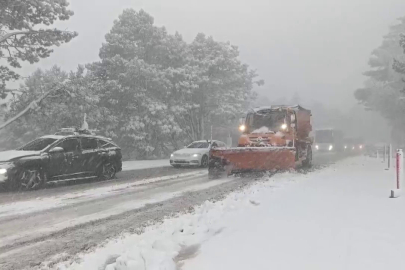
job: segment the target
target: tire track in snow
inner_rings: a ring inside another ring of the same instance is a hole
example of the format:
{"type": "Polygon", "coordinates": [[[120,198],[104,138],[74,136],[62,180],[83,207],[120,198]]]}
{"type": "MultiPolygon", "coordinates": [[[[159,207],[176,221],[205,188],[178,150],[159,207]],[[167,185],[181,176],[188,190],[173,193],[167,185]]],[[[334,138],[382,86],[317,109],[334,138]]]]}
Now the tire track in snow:
{"type": "Polygon", "coordinates": [[[181,197],[184,192],[191,192],[206,189],[232,180],[230,179],[219,181],[208,181],[206,174],[197,178],[190,176],[186,178],[176,179],[153,183],[145,187],[140,187],[136,190],[132,190],[124,194],[120,193],[110,197],[83,203],[78,206],[77,205],[43,212],[34,214],[24,219],[10,220],[0,225],[0,258],[5,256],[15,249],[29,245],[48,240],[56,235],[72,228],[79,227],[85,224],[90,224],[104,219],[108,219],[126,212],[142,208],[152,204],[156,204],[177,197],[181,197]],[[27,227],[27,223],[31,225],[27,231],[23,229],[27,227]],[[77,218],[75,216],[79,210],[81,213],[77,218]]]}

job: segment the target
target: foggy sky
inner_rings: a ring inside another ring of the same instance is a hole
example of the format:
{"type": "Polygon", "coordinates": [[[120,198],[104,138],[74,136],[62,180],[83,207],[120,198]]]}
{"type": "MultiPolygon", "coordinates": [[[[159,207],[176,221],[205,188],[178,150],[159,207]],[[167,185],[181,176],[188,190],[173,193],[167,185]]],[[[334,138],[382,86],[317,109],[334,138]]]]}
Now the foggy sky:
{"type": "Polygon", "coordinates": [[[190,42],[200,31],[220,41],[229,41],[233,44],[239,46],[242,60],[258,71],[260,78],[265,80],[265,85],[257,90],[272,99],[284,97],[289,99],[296,91],[304,101],[318,100],[334,107],[354,104],[353,91],[362,85],[364,78],[362,74],[367,68],[367,62],[372,50],[381,44],[382,36],[387,33],[389,25],[395,23],[395,19],[405,15],[405,0],[337,0],[333,1],[323,0],[158,0],[69,0],[71,9],[76,13],[69,21],[58,23],[58,27],[79,32],[79,36],[69,43],[57,48],[51,56],[34,65],[24,65],[23,74],[28,75],[38,67],[49,68],[56,64],[67,70],[75,69],[78,64],[83,64],[98,60],[99,49],[106,33],[110,30],[114,21],[124,8],[143,9],[155,18],[155,25],[166,27],[169,33],[180,32],[185,40],[190,42]]]}

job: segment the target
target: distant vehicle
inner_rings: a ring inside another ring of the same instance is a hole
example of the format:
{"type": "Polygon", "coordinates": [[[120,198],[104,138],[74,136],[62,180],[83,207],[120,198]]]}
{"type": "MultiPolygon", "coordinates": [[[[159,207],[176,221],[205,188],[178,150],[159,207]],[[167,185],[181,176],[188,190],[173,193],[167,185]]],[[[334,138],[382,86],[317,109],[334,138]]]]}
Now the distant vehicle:
{"type": "Polygon", "coordinates": [[[315,150],[318,151],[341,151],[344,149],[343,142],[343,132],[339,130],[331,128],[329,129],[319,129],[315,131],[315,150]]]}
{"type": "Polygon", "coordinates": [[[225,143],[220,141],[214,140],[212,142],[208,140],[202,140],[200,141],[195,141],[189,145],[182,149],[176,151],[171,154],[170,159],[170,164],[174,167],[187,166],[187,165],[204,167],[204,168],[208,166],[209,149],[214,148],[222,148],[227,147],[225,143]]]}
{"type": "Polygon", "coordinates": [[[0,152],[0,183],[13,190],[24,190],[37,189],[48,182],[59,181],[65,181],[77,179],[94,178],[111,179],[115,177],[116,173],[122,170],[122,160],[121,149],[114,142],[107,138],[94,135],[92,132],[73,129],[63,129],[55,135],[49,135],[41,137],[15,150],[0,152]]]}
{"type": "Polygon", "coordinates": [[[357,137],[359,138],[345,138],[344,141],[344,147],[345,151],[349,151],[353,152],[354,151],[359,152],[363,151],[365,147],[363,138],[357,137]]]}

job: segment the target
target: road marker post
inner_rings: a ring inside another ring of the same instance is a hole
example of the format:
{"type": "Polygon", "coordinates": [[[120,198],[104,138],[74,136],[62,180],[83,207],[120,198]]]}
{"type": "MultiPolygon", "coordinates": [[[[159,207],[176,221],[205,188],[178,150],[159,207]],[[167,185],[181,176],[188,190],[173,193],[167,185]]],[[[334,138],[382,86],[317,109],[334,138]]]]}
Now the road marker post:
{"type": "Polygon", "coordinates": [[[384,170],[390,170],[391,164],[392,152],[391,148],[392,150],[392,145],[390,144],[388,145],[387,154],[387,168],[384,170]]]}
{"type": "Polygon", "coordinates": [[[398,149],[396,153],[396,189],[391,190],[391,198],[396,198],[400,196],[401,196],[401,189],[403,178],[403,153],[402,149],[398,149]]]}
{"type": "Polygon", "coordinates": [[[386,147],[387,149],[386,145],[384,145],[383,154],[383,163],[385,163],[386,157],[386,147]]]}

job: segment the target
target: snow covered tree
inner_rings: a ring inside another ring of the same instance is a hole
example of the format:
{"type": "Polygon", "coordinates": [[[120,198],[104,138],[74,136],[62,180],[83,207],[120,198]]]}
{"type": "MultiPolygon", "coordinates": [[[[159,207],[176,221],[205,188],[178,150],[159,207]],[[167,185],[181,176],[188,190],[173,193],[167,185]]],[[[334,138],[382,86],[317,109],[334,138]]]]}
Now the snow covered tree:
{"type": "Polygon", "coordinates": [[[224,124],[230,120],[234,120],[240,113],[245,111],[253,96],[253,88],[254,84],[262,85],[264,81],[253,81],[257,75],[255,71],[249,69],[248,65],[242,63],[239,59],[239,52],[237,47],[227,42],[217,42],[211,37],[207,37],[200,32],[189,46],[189,61],[188,65],[194,69],[194,86],[191,91],[190,102],[191,107],[185,115],[189,118],[187,126],[191,127],[193,139],[208,139],[209,134],[206,130],[209,125],[219,121],[224,124]]]}
{"type": "Polygon", "coordinates": [[[292,105],[301,104],[301,100],[302,102],[300,95],[299,96],[298,92],[295,92],[290,101],[291,106],[292,105]]]}
{"type": "Polygon", "coordinates": [[[217,42],[200,33],[191,44],[187,44],[179,34],[169,35],[163,27],[156,27],[151,16],[142,10],[138,12],[129,9],[124,11],[106,36],[106,41],[100,50],[101,61],[88,65],[93,77],[101,79],[103,86],[100,90],[100,106],[106,109],[111,117],[106,125],[106,135],[114,138],[121,145],[127,149],[133,149],[137,158],[155,157],[168,153],[168,147],[178,148],[178,142],[207,138],[206,128],[210,121],[227,120],[244,108],[251,95],[256,74],[238,60],[239,53],[236,47],[229,44],[217,42]]]}
{"type": "MultiPolygon", "coordinates": [[[[405,53],[405,34],[401,32],[400,37],[399,44],[403,51],[402,60],[400,59],[395,59],[394,57],[393,64],[393,68],[398,74],[405,75],[405,53]]],[[[405,80],[403,77],[402,81],[405,82],[405,80]]],[[[402,92],[405,92],[405,89],[403,89],[402,92]]]]}
{"type": "Polygon", "coordinates": [[[38,62],[40,58],[45,58],[49,56],[52,51],[51,47],[56,46],[68,42],[77,35],[77,33],[48,27],[58,20],[68,20],[74,13],[68,9],[69,3],[65,0],[2,0],[0,3],[0,58],[7,59],[7,64],[0,65],[0,96],[5,99],[8,90],[5,87],[7,81],[19,79],[19,75],[12,68],[21,68],[21,61],[26,61],[30,63],[38,62]]]}
{"type": "MultiPolygon", "coordinates": [[[[387,119],[392,127],[395,127],[395,133],[403,133],[405,130],[405,122],[402,116],[405,112],[405,105],[404,101],[400,99],[402,96],[401,91],[403,88],[402,74],[397,72],[403,68],[402,63],[404,58],[402,44],[403,46],[403,33],[405,33],[405,17],[401,17],[399,23],[390,27],[388,35],[384,36],[382,44],[376,49],[372,53],[369,63],[371,70],[365,72],[364,75],[369,76],[363,88],[356,90],[355,95],[359,102],[364,105],[367,110],[371,110],[378,111],[383,117],[387,119]]],[[[394,133],[393,137],[398,137],[394,133]]]]}
{"type": "Polygon", "coordinates": [[[44,71],[39,69],[26,79],[23,85],[18,89],[21,94],[16,95],[11,104],[11,108],[6,117],[6,120],[11,118],[26,108],[34,100],[39,96],[49,93],[41,102],[35,110],[35,108],[29,113],[19,118],[6,129],[6,134],[11,134],[8,142],[10,146],[16,146],[43,135],[53,133],[60,128],[74,126],[79,128],[82,123],[83,115],[87,112],[87,120],[91,127],[97,127],[100,121],[101,116],[98,106],[98,98],[93,93],[94,84],[85,76],[83,67],[79,67],[76,72],[72,72],[68,73],[55,66],[49,70],[44,71]]]}
{"type": "Polygon", "coordinates": [[[172,66],[181,65],[182,56],[178,52],[184,43],[179,36],[171,37],[167,34],[165,29],[154,26],[152,17],[142,10],[139,12],[129,9],[124,11],[106,37],[106,41],[100,50],[101,61],[87,66],[93,76],[99,78],[104,86],[100,91],[100,106],[106,108],[111,117],[106,125],[105,131],[108,136],[112,137],[123,147],[136,152],[136,157],[143,158],[159,156],[168,151],[166,143],[173,134],[179,133],[180,129],[168,109],[171,84],[166,75],[166,70],[172,70],[172,66]]]}

